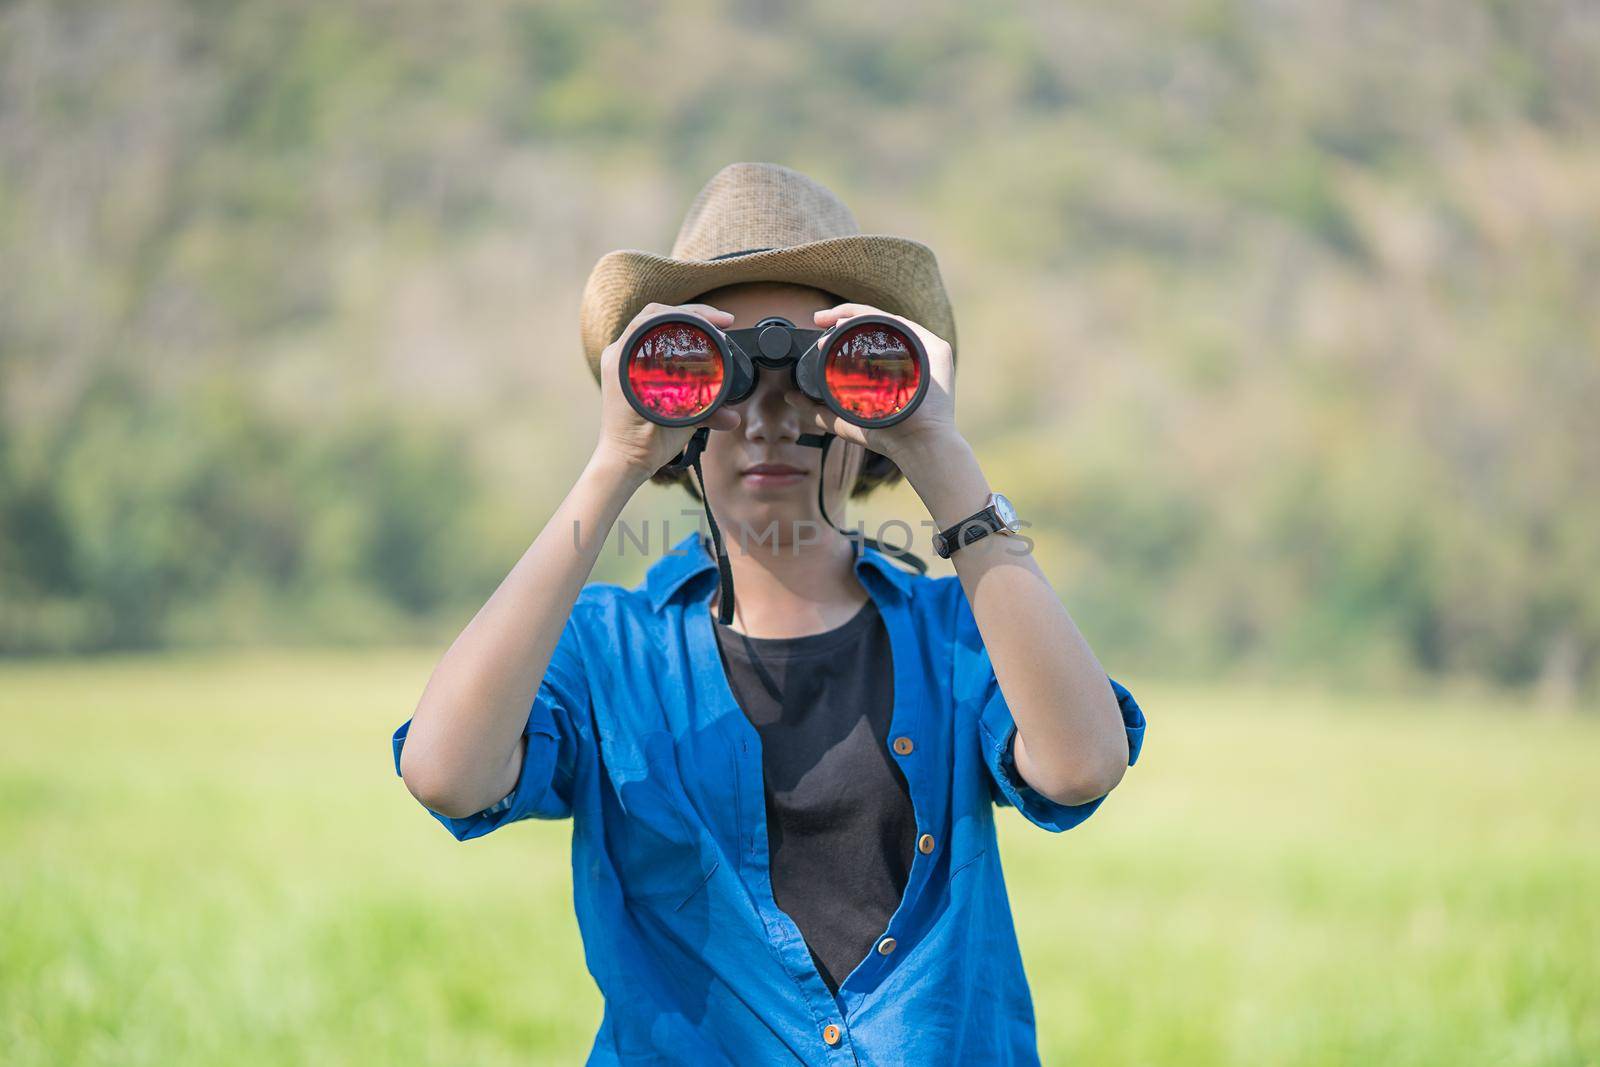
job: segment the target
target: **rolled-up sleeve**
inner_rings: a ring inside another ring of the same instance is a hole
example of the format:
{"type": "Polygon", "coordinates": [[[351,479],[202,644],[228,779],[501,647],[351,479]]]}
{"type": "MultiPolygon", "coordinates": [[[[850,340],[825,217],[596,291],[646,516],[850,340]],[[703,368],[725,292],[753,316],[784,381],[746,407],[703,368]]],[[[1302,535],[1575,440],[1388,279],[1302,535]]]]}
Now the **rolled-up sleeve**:
{"type": "MultiPolygon", "coordinates": [[[[588,718],[589,694],[579,640],[574,624],[570,618],[552,655],[551,662],[534,695],[523,732],[525,742],[523,762],[515,789],[496,804],[465,818],[453,818],[425,808],[459,841],[480,837],[507,824],[529,818],[558,819],[572,815],[572,795],[580,745],[588,718]]],[[[400,774],[401,756],[411,722],[407,720],[393,734],[392,745],[395,771],[400,774]]]]}
{"type": "MultiPolygon", "coordinates": [[[[1015,807],[1032,823],[1051,832],[1062,832],[1079,824],[1093,814],[1104,801],[1104,796],[1080,805],[1064,805],[1051,800],[1027,784],[1016,767],[1014,751],[1016,727],[1012,714],[991,674],[992,688],[979,716],[980,739],[985,763],[990,773],[992,797],[997,805],[1015,807]]],[[[1136,762],[1141,751],[1146,724],[1144,714],[1129,690],[1108,677],[1108,682],[1117,700],[1126,732],[1130,766],[1136,762]]]]}

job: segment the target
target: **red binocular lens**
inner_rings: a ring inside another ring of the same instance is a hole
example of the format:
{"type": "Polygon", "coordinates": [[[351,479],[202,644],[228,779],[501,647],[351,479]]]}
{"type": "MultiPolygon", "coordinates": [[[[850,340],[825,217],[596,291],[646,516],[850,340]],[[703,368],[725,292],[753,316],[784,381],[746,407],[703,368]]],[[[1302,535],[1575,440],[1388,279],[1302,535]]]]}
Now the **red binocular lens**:
{"type": "Polygon", "coordinates": [[[679,319],[660,323],[641,332],[625,354],[623,364],[625,390],[640,413],[671,426],[701,421],[722,401],[727,374],[726,352],[715,335],[703,325],[679,319]]]}
{"type": "Polygon", "coordinates": [[[869,428],[891,425],[909,416],[922,401],[929,381],[926,350],[913,331],[889,316],[873,314],[852,317],[825,331],[799,329],[781,317],[766,318],[752,328],[724,332],[689,312],[667,312],[640,322],[624,342],[620,368],[624,396],[644,418],[662,425],[685,426],[701,422],[724,403],[739,403],[753,392],[761,369],[787,370],[798,390],[849,422],[869,428]]]}
{"type": "Polygon", "coordinates": [[[911,409],[921,398],[925,360],[910,334],[899,327],[883,323],[852,324],[847,319],[845,331],[826,346],[822,372],[825,394],[833,399],[833,407],[852,421],[862,424],[880,425],[911,409]]]}

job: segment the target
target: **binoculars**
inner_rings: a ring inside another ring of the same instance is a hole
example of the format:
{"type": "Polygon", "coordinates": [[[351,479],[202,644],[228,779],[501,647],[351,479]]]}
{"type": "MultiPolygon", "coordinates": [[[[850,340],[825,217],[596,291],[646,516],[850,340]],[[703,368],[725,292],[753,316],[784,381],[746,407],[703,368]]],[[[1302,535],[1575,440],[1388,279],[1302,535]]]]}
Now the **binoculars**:
{"type": "Polygon", "coordinates": [[[754,392],[761,369],[788,371],[797,390],[854,425],[870,428],[889,426],[909,416],[922,401],[928,387],[928,356],[920,340],[898,320],[876,313],[846,318],[829,330],[800,329],[783,317],[769,316],[751,328],[723,331],[689,312],[671,311],[654,315],[638,324],[624,340],[619,365],[623,393],[640,416],[659,425],[677,427],[699,423],[724,404],[740,403],[754,392]]]}

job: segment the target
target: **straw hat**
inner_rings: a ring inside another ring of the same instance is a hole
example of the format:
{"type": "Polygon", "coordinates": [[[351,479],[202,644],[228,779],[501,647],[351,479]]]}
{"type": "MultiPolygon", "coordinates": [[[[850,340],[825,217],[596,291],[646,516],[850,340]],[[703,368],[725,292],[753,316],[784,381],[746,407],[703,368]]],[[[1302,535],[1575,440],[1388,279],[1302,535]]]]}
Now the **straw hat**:
{"type": "Polygon", "coordinates": [[[853,214],[828,188],[794,170],[770,163],[733,163],[714,175],[692,202],[668,257],[635,250],[616,250],[602,257],[591,272],[582,298],[580,325],[585,356],[598,382],[600,354],[647,303],[678,304],[714,288],[742,282],[773,281],[808,285],[912,319],[955,347],[953,315],[934,254],[925,244],[905,238],[861,233],[853,214]]]}

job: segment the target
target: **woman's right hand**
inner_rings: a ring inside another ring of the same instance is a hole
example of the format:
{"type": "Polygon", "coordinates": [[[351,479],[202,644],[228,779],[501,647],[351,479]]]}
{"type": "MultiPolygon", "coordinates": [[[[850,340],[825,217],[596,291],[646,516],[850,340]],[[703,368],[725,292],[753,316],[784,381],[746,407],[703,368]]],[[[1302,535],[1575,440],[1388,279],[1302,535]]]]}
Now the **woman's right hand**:
{"type": "Polygon", "coordinates": [[[683,304],[675,307],[653,302],[645,306],[602,353],[600,358],[601,426],[596,454],[624,464],[646,480],[682,450],[700,425],[719,431],[736,429],[741,422],[738,414],[724,405],[698,424],[681,427],[665,427],[643,418],[631,405],[623,393],[618,369],[622,343],[645,318],[668,311],[685,311],[703,318],[719,329],[728,330],[735,320],[733,315],[705,304],[683,304]]]}

